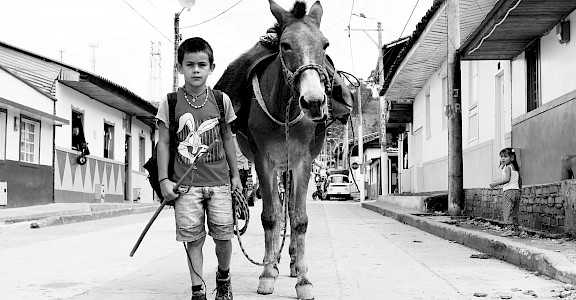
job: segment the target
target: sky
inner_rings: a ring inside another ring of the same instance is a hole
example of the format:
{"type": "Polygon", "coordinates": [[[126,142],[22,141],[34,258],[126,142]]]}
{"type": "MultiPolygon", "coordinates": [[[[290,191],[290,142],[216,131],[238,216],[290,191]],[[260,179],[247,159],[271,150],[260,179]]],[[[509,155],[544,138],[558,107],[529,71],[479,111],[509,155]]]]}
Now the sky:
{"type": "MultiPolygon", "coordinates": [[[[96,1],[78,0],[32,0],[20,1],[0,0],[0,41],[90,72],[94,69],[95,73],[125,87],[145,99],[153,101],[172,91],[174,54],[174,14],[182,10],[178,0],[100,0],[96,1]],[[153,72],[151,64],[151,42],[160,43],[160,55],[153,56],[160,59],[160,71],[153,72]],[[151,80],[151,74],[160,74],[156,80],[151,80]],[[94,52],[95,64],[91,63],[94,52]]],[[[378,55],[377,21],[382,23],[382,40],[384,44],[410,34],[432,4],[432,0],[322,0],[323,14],[320,29],[330,42],[327,52],[334,62],[337,69],[349,72],[360,78],[367,78],[376,67],[378,55]],[[366,29],[374,31],[345,31],[349,24],[351,29],[366,29]],[[350,15],[363,13],[367,18],[350,15]]],[[[180,31],[183,39],[199,36],[207,40],[213,46],[216,68],[207,83],[213,87],[228,64],[255,44],[259,38],[275,22],[266,0],[198,0],[190,10],[184,10],[180,17],[180,31]]],[[[276,0],[278,4],[288,10],[292,7],[294,0],[276,0]]],[[[316,0],[307,0],[309,8],[316,0]]],[[[180,78],[180,86],[184,81],[180,78]]]]}

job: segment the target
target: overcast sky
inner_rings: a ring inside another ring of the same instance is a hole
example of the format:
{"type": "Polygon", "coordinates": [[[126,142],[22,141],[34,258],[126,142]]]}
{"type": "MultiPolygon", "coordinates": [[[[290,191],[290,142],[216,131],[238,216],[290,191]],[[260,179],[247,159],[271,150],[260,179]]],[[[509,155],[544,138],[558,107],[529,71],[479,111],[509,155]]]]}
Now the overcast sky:
{"type": "MultiPolygon", "coordinates": [[[[143,98],[150,100],[150,57],[151,41],[160,42],[162,94],[172,91],[173,42],[174,36],[174,14],[182,9],[177,0],[100,0],[96,1],[76,0],[34,0],[18,1],[2,0],[0,12],[0,41],[57,60],[62,56],[63,62],[88,71],[92,70],[90,45],[97,45],[95,73],[129,89],[143,98]]],[[[322,0],[324,12],[320,28],[331,43],[328,52],[339,69],[352,73],[361,78],[366,78],[376,66],[378,54],[377,47],[367,34],[377,42],[377,32],[354,31],[349,34],[345,29],[348,25],[356,29],[376,29],[376,19],[382,23],[383,44],[399,38],[405,25],[403,36],[410,34],[432,4],[432,0],[322,0]],[[364,15],[373,19],[350,16],[351,12],[364,15]],[[407,24],[408,19],[415,6],[415,12],[407,24]]],[[[180,20],[180,31],[184,39],[195,36],[202,36],[211,44],[215,52],[216,70],[209,79],[209,84],[214,85],[228,64],[240,54],[254,45],[262,34],[275,22],[266,0],[196,0],[196,5],[189,11],[183,11],[180,20]],[[223,12],[233,6],[230,10],[208,22],[195,26],[223,12]]],[[[285,9],[291,9],[294,0],[276,0],[285,9]]],[[[308,7],[316,1],[308,0],[308,7]]]]}

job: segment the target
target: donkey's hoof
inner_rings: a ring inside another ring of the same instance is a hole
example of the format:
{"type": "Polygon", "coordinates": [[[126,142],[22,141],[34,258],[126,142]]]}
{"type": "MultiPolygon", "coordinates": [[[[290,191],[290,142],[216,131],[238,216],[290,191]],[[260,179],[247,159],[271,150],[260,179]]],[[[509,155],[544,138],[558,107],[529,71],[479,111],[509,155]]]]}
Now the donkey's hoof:
{"type": "Polygon", "coordinates": [[[274,288],[275,278],[269,277],[261,277],[259,280],[259,284],[257,292],[259,294],[272,294],[274,290],[274,288]]]}
{"type": "Polygon", "coordinates": [[[295,264],[294,263],[290,263],[290,277],[297,277],[297,273],[295,264]]]}
{"type": "Polygon", "coordinates": [[[297,298],[301,300],[310,300],[314,299],[313,290],[313,286],[311,283],[307,283],[309,284],[296,285],[296,288],[297,298]]]}

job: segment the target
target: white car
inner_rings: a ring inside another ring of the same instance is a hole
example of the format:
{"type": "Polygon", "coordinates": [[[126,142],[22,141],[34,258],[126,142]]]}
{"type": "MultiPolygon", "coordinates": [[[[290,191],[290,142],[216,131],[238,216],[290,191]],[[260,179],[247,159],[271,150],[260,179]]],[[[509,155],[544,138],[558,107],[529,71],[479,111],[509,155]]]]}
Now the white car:
{"type": "Polygon", "coordinates": [[[329,200],[332,198],[352,199],[351,194],[351,184],[347,175],[341,174],[334,174],[328,176],[325,181],[325,186],[323,198],[325,200],[329,200]]]}

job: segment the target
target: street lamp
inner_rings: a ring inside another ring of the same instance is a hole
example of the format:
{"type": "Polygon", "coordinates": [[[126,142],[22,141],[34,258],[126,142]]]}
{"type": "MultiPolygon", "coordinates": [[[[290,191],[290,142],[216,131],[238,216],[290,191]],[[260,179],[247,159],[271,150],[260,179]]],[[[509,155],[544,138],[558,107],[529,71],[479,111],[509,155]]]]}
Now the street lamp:
{"type": "Polygon", "coordinates": [[[179,24],[180,14],[186,9],[190,10],[195,4],[196,0],[179,0],[179,3],[182,8],[181,12],[175,13],[174,22],[174,56],[173,79],[173,92],[176,92],[178,88],[179,75],[178,72],[178,48],[180,44],[181,39],[181,35],[179,31],[179,24]]]}

